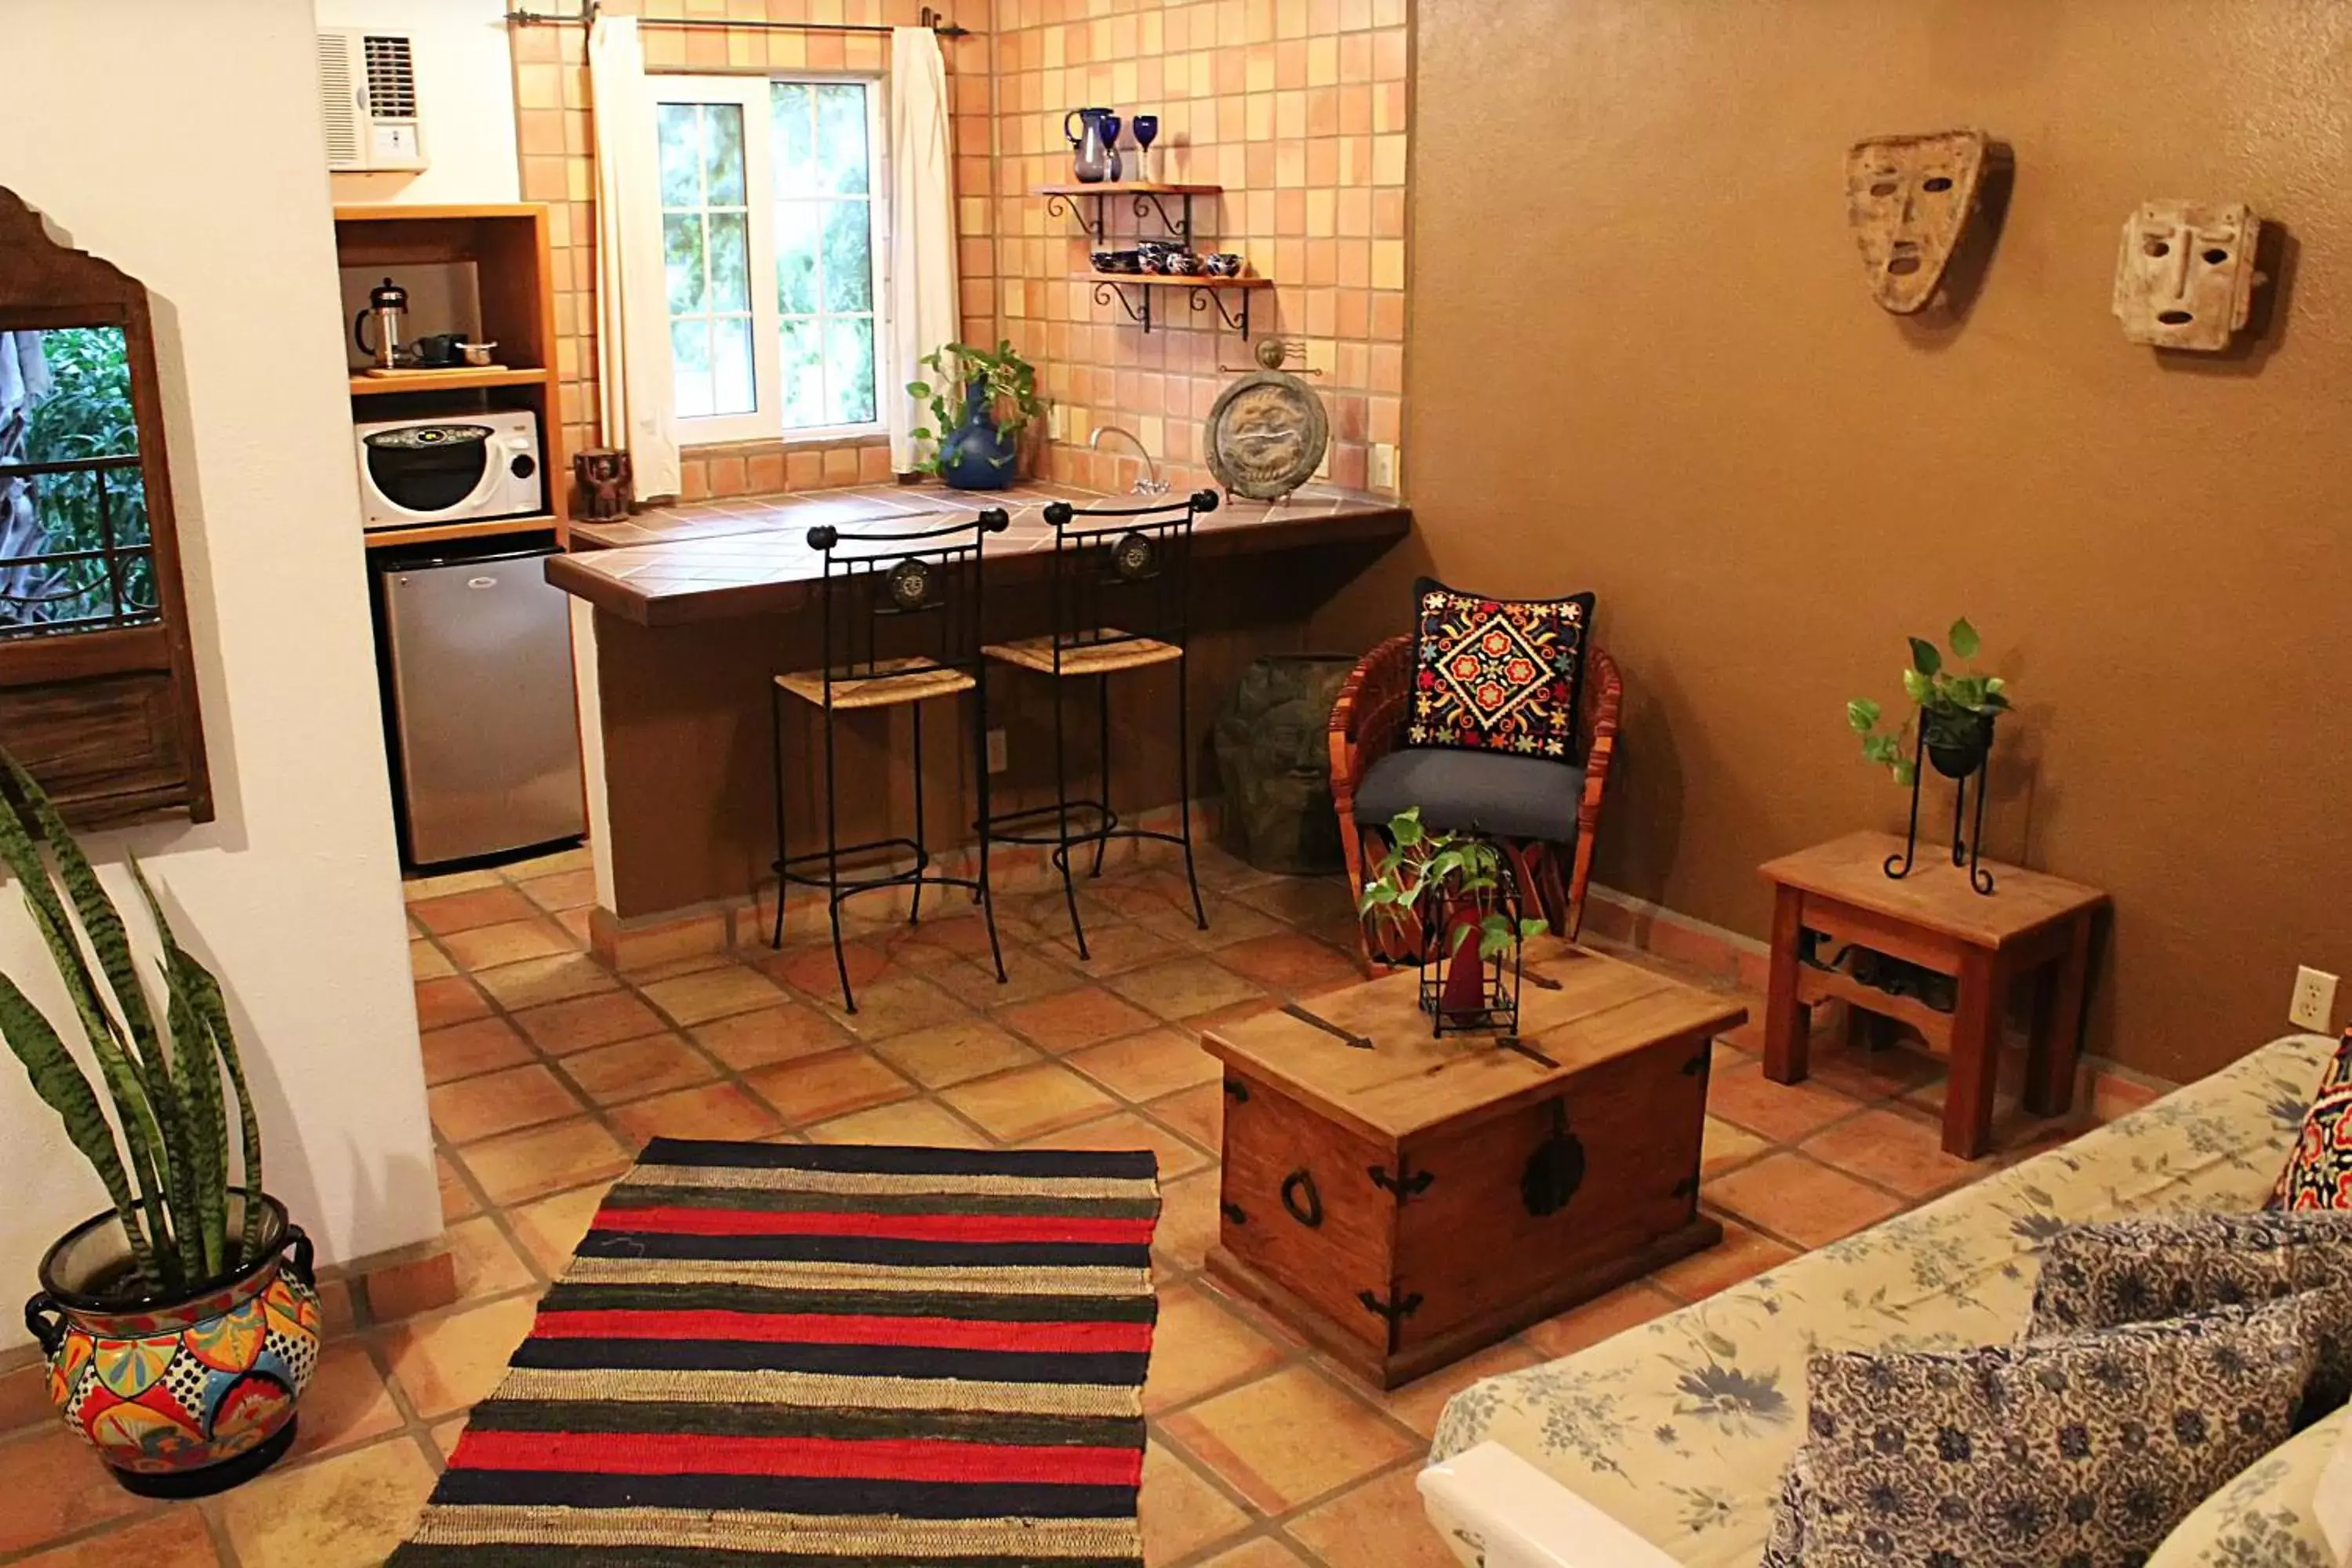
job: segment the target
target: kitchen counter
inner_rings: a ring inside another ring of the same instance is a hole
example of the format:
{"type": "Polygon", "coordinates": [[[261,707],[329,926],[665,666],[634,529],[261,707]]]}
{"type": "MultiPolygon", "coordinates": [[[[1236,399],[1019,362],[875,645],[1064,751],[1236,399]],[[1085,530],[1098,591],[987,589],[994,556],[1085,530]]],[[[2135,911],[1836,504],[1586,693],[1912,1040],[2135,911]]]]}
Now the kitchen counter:
{"type": "MultiPolygon", "coordinates": [[[[823,663],[818,617],[809,612],[822,557],[805,543],[809,528],[825,523],[850,534],[907,531],[1004,506],[1013,524],[984,542],[990,636],[1003,641],[1051,629],[1048,573],[1054,533],[1043,512],[1051,500],[1125,505],[1147,501],[1045,483],[991,493],[955,492],[935,485],[865,487],[657,509],[611,523],[574,523],[572,552],[548,558],[547,579],[571,595],[597,891],[591,934],[600,952],[677,955],[675,943],[726,936],[761,941],[775,847],[775,759],[781,721],[786,816],[803,834],[821,820],[823,731],[812,707],[775,703],[775,674],[823,663]]],[[[1195,795],[1214,792],[1207,758],[1217,709],[1255,658],[1309,647],[1317,611],[1411,532],[1411,512],[1395,500],[1310,487],[1278,503],[1229,502],[1199,522],[1187,661],[1124,675],[1108,721],[1117,737],[1110,794],[1123,812],[1172,804],[1184,778],[1195,795]],[[1179,731],[1178,681],[1189,700],[1179,731]]],[[[846,716],[841,825],[845,842],[904,832],[912,819],[912,739],[904,712],[846,716]]],[[[986,728],[1006,731],[1007,770],[990,781],[997,809],[1052,801],[1052,681],[1000,670],[985,688],[986,728]]],[[[970,837],[975,784],[970,700],[961,700],[923,757],[925,816],[934,847],[956,846],[970,837]]],[[[1076,756],[1097,756],[1097,695],[1072,700],[1076,756]]]]}
{"type": "MultiPolygon", "coordinates": [[[[809,528],[826,523],[850,533],[924,527],[1000,505],[1011,514],[1011,529],[984,542],[992,583],[1043,578],[1055,534],[1043,514],[1047,503],[1140,505],[1155,498],[1103,495],[1068,486],[1031,483],[999,492],[962,492],[934,486],[875,486],[762,498],[736,498],[651,510],[612,523],[573,522],[573,553],[549,558],[548,581],[600,609],[642,626],[662,626],[798,609],[808,598],[808,584],[821,576],[821,556],[805,543],[809,528]]],[[[1201,560],[1329,543],[1394,542],[1410,531],[1410,511],[1394,499],[1311,486],[1276,503],[1229,500],[1196,525],[1195,554],[1201,560]]]]}

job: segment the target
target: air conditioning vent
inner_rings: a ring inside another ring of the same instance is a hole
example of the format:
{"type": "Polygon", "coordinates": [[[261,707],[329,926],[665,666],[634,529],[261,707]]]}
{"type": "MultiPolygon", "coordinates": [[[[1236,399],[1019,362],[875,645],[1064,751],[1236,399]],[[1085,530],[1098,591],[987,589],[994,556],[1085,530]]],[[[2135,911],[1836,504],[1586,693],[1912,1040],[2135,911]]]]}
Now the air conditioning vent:
{"type": "Polygon", "coordinates": [[[417,111],[414,62],[411,40],[405,36],[367,35],[364,39],[364,56],[367,84],[367,109],[376,118],[415,120],[417,111]]]}
{"type": "Polygon", "coordinates": [[[404,35],[373,33],[359,29],[330,29],[316,34],[320,94],[330,169],[339,171],[417,171],[426,166],[421,142],[420,109],[412,38],[404,35]]]}
{"type": "Polygon", "coordinates": [[[358,166],[361,142],[357,103],[345,39],[337,34],[320,34],[316,39],[319,79],[330,165],[331,169],[347,169],[358,166]]]}

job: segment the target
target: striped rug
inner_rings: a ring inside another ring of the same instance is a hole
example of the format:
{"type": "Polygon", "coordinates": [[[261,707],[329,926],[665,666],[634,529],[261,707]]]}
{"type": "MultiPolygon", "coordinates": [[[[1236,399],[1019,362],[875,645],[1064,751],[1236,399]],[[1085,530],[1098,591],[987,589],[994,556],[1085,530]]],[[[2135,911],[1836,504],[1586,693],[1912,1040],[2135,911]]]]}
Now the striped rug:
{"type": "Polygon", "coordinates": [[[493,1395],[478,1405],[415,1531],[390,1561],[400,1568],[481,1563],[669,1566],[712,1563],[835,1568],[866,1564],[1129,1566],[1142,1562],[1136,1508],[1145,1437],[1140,1399],[1156,1313],[1148,1252],[1160,1205],[1152,1154],[766,1145],[656,1139],[610,1194],[493,1395]]]}

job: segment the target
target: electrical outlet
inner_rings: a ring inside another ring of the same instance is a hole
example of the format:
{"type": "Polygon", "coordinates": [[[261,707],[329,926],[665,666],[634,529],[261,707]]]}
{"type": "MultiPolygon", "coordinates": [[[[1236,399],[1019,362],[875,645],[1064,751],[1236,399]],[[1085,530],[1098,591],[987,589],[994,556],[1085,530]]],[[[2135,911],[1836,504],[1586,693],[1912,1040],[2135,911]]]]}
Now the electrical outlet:
{"type": "Polygon", "coordinates": [[[986,772],[991,774],[1003,773],[1009,767],[1007,732],[1004,729],[992,729],[986,732],[986,772]]]}
{"type": "Polygon", "coordinates": [[[1399,488],[1399,452],[1395,444],[1383,442],[1371,445],[1368,465],[1368,483],[1373,489],[1395,492],[1399,488]]]}
{"type": "Polygon", "coordinates": [[[1067,421],[1066,406],[1056,402],[1048,407],[1048,434],[1051,440],[1057,443],[1066,442],[1067,421]]]}
{"type": "Polygon", "coordinates": [[[2326,1034],[2330,1029],[2339,976],[2304,966],[2298,968],[2288,1019],[2296,1027],[2315,1033],[2326,1034]]]}

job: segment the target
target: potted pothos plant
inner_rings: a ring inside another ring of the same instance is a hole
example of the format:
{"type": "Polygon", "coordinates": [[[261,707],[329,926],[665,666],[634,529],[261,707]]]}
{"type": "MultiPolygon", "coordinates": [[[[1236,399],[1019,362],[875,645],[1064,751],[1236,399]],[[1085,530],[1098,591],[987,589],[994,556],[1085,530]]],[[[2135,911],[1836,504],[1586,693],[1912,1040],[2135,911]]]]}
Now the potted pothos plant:
{"type": "MultiPolygon", "coordinates": [[[[1853,699],[1845,709],[1849,725],[1861,738],[1864,757],[1873,763],[1887,767],[1896,783],[1909,788],[1916,781],[1916,754],[1921,743],[1933,768],[1946,778],[1959,779],[1974,774],[1989,756],[1996,718],[2011,707],[2003,677],[1956,670],[1946,663],[1942,650],[1926,638],[1910,637],[1911,662],[1901,676],[1905,692],[1916,708],[1916,718],[1885,731],[1879,729],[1884,710],[1869,699],[1853,699]]],[[[1980,650],[1980,637],[1964,616],[1954,622],[1946,637],[1950,654],[1958,660],[1975,660],[1980,650]]]]}
{"type": "Polygon", "coordinates": [[[1417,805],[1393,816],[1387,826],[1388,847],[1379,854],[1358,904],[1378,952],[1413,954],[1422,973],[1421,1001],[1437,1033],[1480,1027],[1516,1028],[1518,957],[1523,942],[1549,929],[1545,920],[1522,918],[1507,861],[1495,843],[1475,835],[1436,832],[1424,826],[1417,805]]]}
{"type": "Polygon", "coordinates": [[[908,383],[908,394],[929,405],[932,423],[911,431],[916,440],[931,443],[931,451],[917,464],[918,471],[935,473],[950,487],[966,489],[996,489],[1009,487],[1016,478],[1019,432],[1045,411],[1036,395],[1036,370],[1004,339],[993,350],[950,342],[920,361],[931,376],[908,383]]]}
{"type": "Polygon", "coordinates": [[[211,973],[180,945],[136,859],[130,871],[154,931],[163,1006],[152,1005],[127,927],[82,849],[36,782],[1,752],[0,856],[53,963],[99,1083],[13,977],[0,972],[0,1034],[106,1192],[111,1207],[69,1230],[44,1256],[24,1320],[48,1360],[47,1391],[72,1432],[97,1450],[126,1489],[150,1496],[192,1496],[219,1489],[267,1468],[293,1441],[296,1402],[316,1365],[322,1322],[308,1237],[264,1187],[260,1130],[221,988],[211,973]]]}

